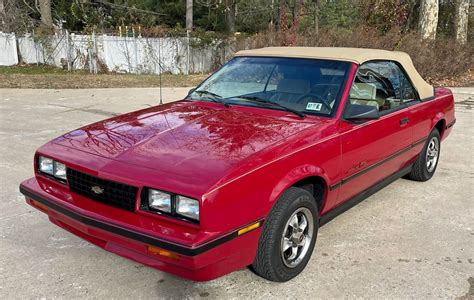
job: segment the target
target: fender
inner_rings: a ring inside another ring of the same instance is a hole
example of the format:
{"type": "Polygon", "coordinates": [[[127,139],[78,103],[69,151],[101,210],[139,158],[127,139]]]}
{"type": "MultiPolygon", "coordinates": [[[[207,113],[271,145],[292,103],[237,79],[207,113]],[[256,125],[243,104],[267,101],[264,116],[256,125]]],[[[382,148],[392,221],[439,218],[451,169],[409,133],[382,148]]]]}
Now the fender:
{"type": "Polygon", "coordinates": [[[305,164],[294,168],[284,175],[275,186],[270,195],[269,203],[271,208],[277,200],[281,195],[285,191],[299,181],[309,177],[318,177],[322,178],[325,184],[325,193],[323,203],[323,207],[327,198],[327,194],[329,190],[329,187],[327,183],[329,179],[325,171],[321,168],[317,166],[309,164],[305,164]]]}
{"type": "Polygon", "coordinates": [[[440,121],[442,121],[444,125],[440,133],[441,138],[442,138],[444,133],[446,124],[446,120],[444,112],[440,112],[436,113],[432,120],[431,124],[431,128],[430,132],[435,128],[436,124],[440,121]]]}

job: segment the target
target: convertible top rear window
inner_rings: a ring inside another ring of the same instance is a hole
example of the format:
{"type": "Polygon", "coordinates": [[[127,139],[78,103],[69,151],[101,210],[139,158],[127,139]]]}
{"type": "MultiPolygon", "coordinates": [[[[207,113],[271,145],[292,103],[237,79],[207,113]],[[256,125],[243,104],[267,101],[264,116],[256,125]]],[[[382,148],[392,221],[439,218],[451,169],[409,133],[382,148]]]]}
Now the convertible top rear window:
{"type": "Polygon", "coordinates": [[[340,61],[294,58],[248,57],[236,57],[215,73],[204,82],[190,95],[190,99],[195,99],[215,101],[224,101],[229,104],[255,106],[271,109],[278,109],[287,108],[305,114],[312,114],[329,116],[333,114],[338,105],[347,75],[350,63],[340,61]]]}

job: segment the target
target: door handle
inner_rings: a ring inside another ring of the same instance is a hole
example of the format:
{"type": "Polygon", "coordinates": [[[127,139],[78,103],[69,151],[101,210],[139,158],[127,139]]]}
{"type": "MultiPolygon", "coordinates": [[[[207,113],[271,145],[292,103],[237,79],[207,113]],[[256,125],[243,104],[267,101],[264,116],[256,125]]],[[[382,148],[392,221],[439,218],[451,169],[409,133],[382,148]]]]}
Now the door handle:
{"type": "Polygon", "coordinates": [[[403,125],[408,123],[409,122],[409,118],[407,117],[400,119],[400,125],[403,125]]]}

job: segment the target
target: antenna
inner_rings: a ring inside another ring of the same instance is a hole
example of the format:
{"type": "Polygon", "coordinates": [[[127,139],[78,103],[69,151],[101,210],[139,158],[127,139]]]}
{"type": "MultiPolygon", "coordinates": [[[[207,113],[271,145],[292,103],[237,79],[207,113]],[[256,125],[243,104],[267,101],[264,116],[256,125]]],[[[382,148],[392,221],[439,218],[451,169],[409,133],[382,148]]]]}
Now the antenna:
{"type": "Polygon", "coordinates": [[[158,49],[159,63],[159,87],[160,101],[160,105],[164,104],[163,103],[162,96],[162,75],[161,58],[161,36],[159,39],[158,49]]]}

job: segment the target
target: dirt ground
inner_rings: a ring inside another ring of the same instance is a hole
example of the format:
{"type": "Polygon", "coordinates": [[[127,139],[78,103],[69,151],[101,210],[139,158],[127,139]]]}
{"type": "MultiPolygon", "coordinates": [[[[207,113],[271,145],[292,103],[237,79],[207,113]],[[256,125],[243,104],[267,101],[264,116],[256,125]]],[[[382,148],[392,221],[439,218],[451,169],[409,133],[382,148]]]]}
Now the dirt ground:
{"type": "MultiPolygon", "coordinates": [[[[442,145],[440,163],[436,174],[429,182],[421,183],[400,179],[338,217],[320,229],[316,248],[308,265],[301,275],[286,283],[273,283],[260,278],[248,269],[243,269],[213,281],[201,283],[191,282],[139,264],[105,251],[86,242],[50,223],[46,215],[27,205],[18,190],[19,182],[33,175],[32,159],[35,149],[52,138],[83,125],[118,114],[158,104],[158,89],[101,89],[69,90],[0,89],[0,229],[0,299],[21,298],[207,298],[211,299],[244,298],[323,298],[439,298],[474,297],[474,155],[474,88],[455,89],[457,122],[452,133],[442,145]]],[[[185,95],[189,88],[165,88],[163,94],[166,102],[179,99],[185,95]]]]}

